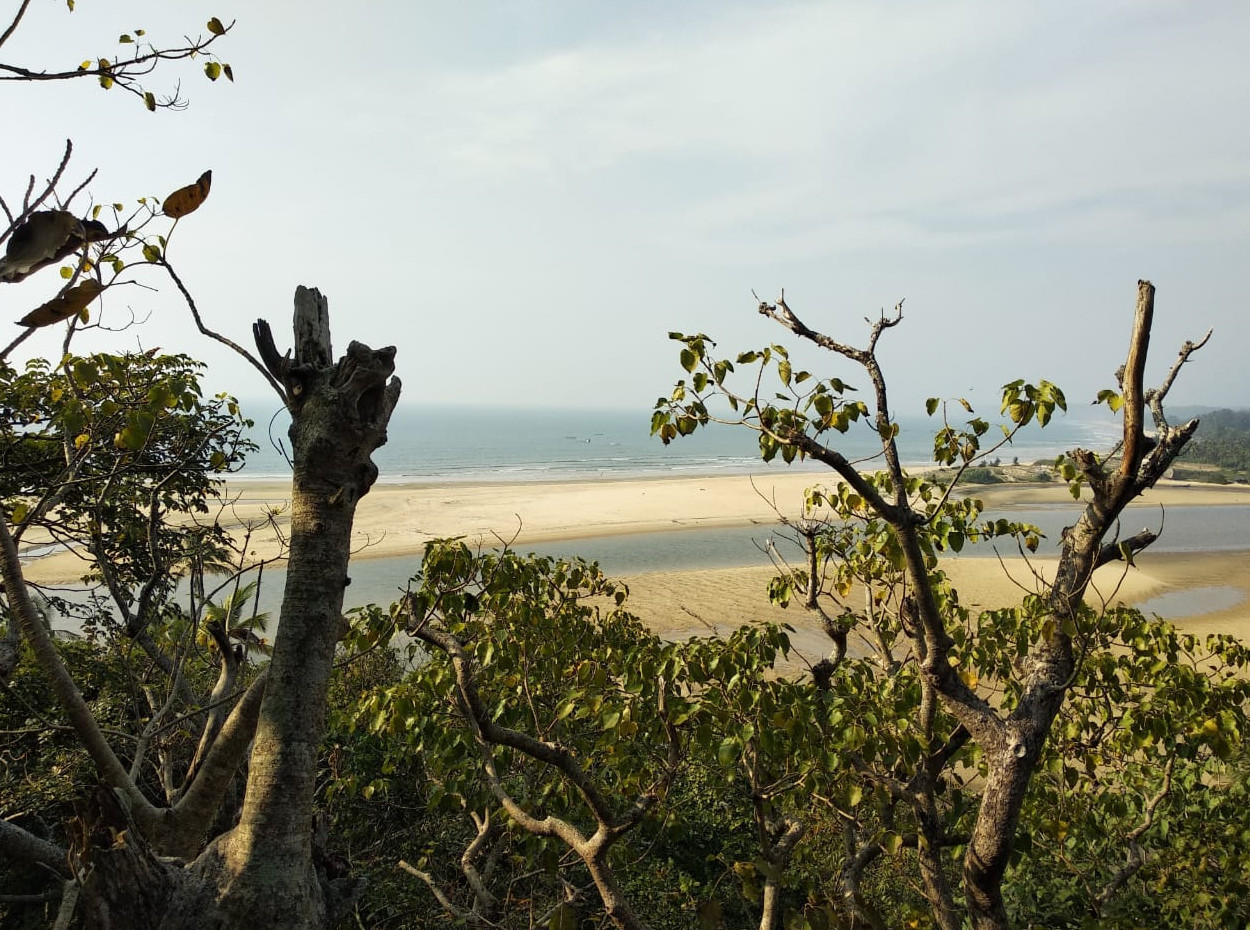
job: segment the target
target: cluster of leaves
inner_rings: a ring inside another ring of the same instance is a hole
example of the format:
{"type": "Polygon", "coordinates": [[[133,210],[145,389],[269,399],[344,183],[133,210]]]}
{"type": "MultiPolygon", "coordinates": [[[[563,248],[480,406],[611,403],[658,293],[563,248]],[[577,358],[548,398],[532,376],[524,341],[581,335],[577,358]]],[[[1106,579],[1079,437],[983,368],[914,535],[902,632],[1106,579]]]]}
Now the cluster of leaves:
{"type": "MultiPolygon", "coordinates": [[[[209,695],[221,666],[218,644],[204,631],[215,623],[236,639],[265,619],[245,609],[255,588],[241,584],[218,605],[204,599],[204,578],[228,560],[229,539],[211,511],[220,501],[222,479],[252,446],[244,437],[250,424],[231,397],[204,398],[198,381],[203,366],[188,357],[147,354],[66,356],[57,367],[35,359],[21,372],[0,364],[0,503],[22,544],[61,544],[79,553],[87,582],[103,581],[105,591],[80,592],[75,598],[36,597],[49,624],[56,613],[75,618],[90,639],[60,632],[57,647],[63,662],[116,751],[129,765],[140,745],[149,747],[143,765],[136,765],[136,782],[150,797],[168,797],[196,750],[200,713],[170,694],[209,695]],[[172,600],[178,579],[188,574],[198,595],[190,615],[172,600]],[[177,680],[168,679],[161,657],[174,657],[177,680]],[[136,661],[138,636],[148,657],[136,661]]],[[[62,846],[85,787],[99,778],[41,668],[17,635],[17,622],[5,602],[0,609],[5,646],[18,648],[4,668],[0,703],[1,815],[62,846]]],[[[5,876],[5,891],[31,891],[53,878],[44,870],[37,879],[15,872],[5,876]]],[[[249,681],[252,670],[244,668],[239,681],[249,681]]]]}
{"type": "MultiPolygon", "coordinates": [[[[65,844],[65,830],[84,794],[84,787],[96,783],[95,768],[62,714],[52,689],[26,650],[0,696],[0,817],[44,839],[65,844]]],[[[130,671],[119,655],[111,654],[84,640],[61,643],[61,653],[96,717],[109,729],[117,732],[129,726],[139,713],[130,671]]],[[[0,856],[0,922],[5,926],[48,927],[55,912],[47,914],[47,904],[4,900],[9,895],[21,895],[42,888],[49,879],[45,869],[0,856]]]]}
{"type": "Polygon", "coordinates": [[[94,577],[107,565],[123,585],[145,582],[171,553],[189,554],[190,547],[217,557],[226,538],[219,528],[179,525],[163,517],[168,514],[205,514],[220,491],[222,476],[241,465],[243,456],[254,446],[244,437],[250,422],[232,397],[203,398],[198,379],[203,366],[187,357],[150,354],[67,356],[56,369],[40,358],[30,361],[23,372],[0,366],[0,500],[19,532],[37,526],[63,545],[86,545],[95,557],[94,577]]]}
{"type": "MultiPolygon", "coordinates": [[[[27,647],[0,690],[0,817],[54,843],[68,847],[75,838],[76,820],[84,815],[84,796],[98,781],[95,765],[79,740],[47,678],[27,647]]],[[[163,684],[160,672],[135,661],[132,647],[119,638],[84,638],[67,635],[58,638],[58,651],[96,719],[125,759],[133,752],[136,736],[153,718],[155,700],[163,684]]],[[[0,925],[47,927],[55,913],[55,895],[49,898],[52,904],[28,899],[53,878],[44,867],[23,865],[19,860],[0,857],[0,925]]],[[[216,671],[212,654],[192,651],[181,665],[183,680],[192,688],[207,690],[216,671]]],[[[162,735],[162,750],[187,759],[195,748],[194,715],[187,716],[181,725],[169,727],[162,735]]],[[[188,619],[167,602],[150,628],[156,638],[167,638],[179,626],[185,629],[188,619]]],[[[157,769],[149,764],[140,771],[140,785],[154,797],[163,794],[157,769]]]]}
{"type": "Polygon", "coordinates": [[[657,399],[650,430],[666,444],[717,418],[709,410],[708,402],[714,395],[723,397],[735,419],[757,429],[762,460],[771,461],[779,454],[786,463],[805,458],[808,452],[790,440],[803,433],[818,437],[831,430],[845,434],[853,423],[868,416],[866,403],[845,397],[856,390],[837,377],[818,379],[806,370],[794,371],[786,347],[775,344],[739,354],[734,361],[715,358],[709,354],[716,344],[704,334],[687,335],[673,331],[668,337],[683,344],[680,356],[681,365],[692,377],[678,382],[670,396],[657,399]],[[754,380],[757,390],[751,394],[738,394],[727,387],[728,376],[747,366],[758,366],[754,380]],[[766,371],[774,365],[782,389],[765,399],[757,389],[766,371]]]}
{"type": "MultiPolygon", "coordinates": [[[[1082,627],[1087,655],[1069,701],[1064,706],[1024,815],[1020,866],[1029,879],[1009,882],[1019,911],[1048,926],[1242,926],[1249,917],[1250,872],[1245,855],[1250,834],[1242,819],[1232,816],[1236,797],[1244,797],[1248,777],[1246,744],[1250,731],[1250,649],[1229,635],[1196,637],[1122,607],[1088,618],[1082,627]]],[[[982,624],[991,644],[997,635],[1019,638],[1019,612],[1002,610],[982,624]]]]}
{"type": "MultiPolygon", "coordinates": [[[[358,614],[347,648],[359,650],[389,636],[393,617],[410,626],[412,617],[438,622],[464,643],[481,675],[476,685],[496,724],[528,731],[545,742],[568,747],[587,770],[613,772],[602,792],[623,807],[652,781],[663,749],[664,724],[655,707],[657,682],[672,678],[673,647],[646,633],[637,619],[617,608],[625,593],[594,566],[583,562],[475,554],[460,542],[431,545],[408,598],[388,616],[375,609],[358,614]]],[[[489,811],[495,804],[480,772],[481,752],[455,698],[455,669],[441,652],[424,658],[414,644],[409,659],[421,663],[401,682],[366,695],[357,709],[357,723],[377,735],[391,737],[397,758],[382,761],[383,776],[409,758],[421,758],[429,780],[425,800],[431,813],[461,816],[489,811]]],[[[496,761],[501,777],[522,804],[584,823],[586,817],[578,792],[545,766],[517,751],[500,749],[496,761]]],[[[507,878],[501,878],[501,902],[548,899],[548,908],[560,901],[549,870],[533,874],[533,863],[544,862],[554,870],[564,851],[515,832],[508,837],[507,878]]],[[[368,794],[388,784],[374,780],[358,788],[368,794]]],[[[436,864],[432,849],[417,862],[422,868],[436,864]]]]}

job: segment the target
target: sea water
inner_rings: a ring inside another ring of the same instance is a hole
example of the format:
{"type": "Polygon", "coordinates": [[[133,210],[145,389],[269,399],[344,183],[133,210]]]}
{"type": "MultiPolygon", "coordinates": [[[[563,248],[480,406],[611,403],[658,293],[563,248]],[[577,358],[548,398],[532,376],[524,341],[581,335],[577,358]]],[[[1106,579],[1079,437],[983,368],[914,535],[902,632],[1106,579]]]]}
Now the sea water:
{"type": "MultiPolygon", "coordinates": [[[[387,443],[373,455],[382,483],[499,483],[744,474],[774,468],[826,471],[825,467],[808,461],[788,466],[779,459],[766,466],[760,459],[758,434],[748,429],[713,423],[666,446],[650,433],[650,411],[474,408],[399,406],[391,416],[387,443]]],[[[1048,461],[1076,446],[1105,451],[1114,440],[1119,425],[1104,417],[1056,417],[1046,429],[1030,425],[994,455],[1005,463],[1048,461]]],[[[290,474],[287,414],[273,417],[263,404],[243,405],[257,423],[250,436],[259,447],[237,477],[245,479],[287,478],[290,474]]],[[[826,433],[827,442],[865,471],[880,467],[880,442],[872,425],[856,422],[846,434],[826,433]]],[[[904,463],[922,466],[933,462],[933,433],[942,426],[938,420],[916,417],[900,419],[899,450],[904,463]]],[[[983,448],[1003,438],[996,426],[983,440],[983,448]]]]}

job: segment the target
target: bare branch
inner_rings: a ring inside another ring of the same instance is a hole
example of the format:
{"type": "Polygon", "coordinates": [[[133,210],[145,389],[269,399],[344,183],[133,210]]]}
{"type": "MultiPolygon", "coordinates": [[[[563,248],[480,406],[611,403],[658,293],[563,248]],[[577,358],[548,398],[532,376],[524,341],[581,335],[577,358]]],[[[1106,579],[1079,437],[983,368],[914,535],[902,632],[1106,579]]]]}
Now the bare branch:
{"type": "Polygon", "coordinates": [[[1128,561],[1136,553],[1143,550],[1156,541],[1158,535],[1150,530],[1144,529],[1131,537],[1115,542],[1104,544],[1100,549],[1094,563],[1095,568],[1120,560],[1128,561]]]}
{"type": "Polygon", "coordinates": [[[427,886],[438,902],[451,916],[457,920],[463,921],[473,926],[487,928],[496,928],[501,925],[487,919],[479,913],[459,906],[452,901],[438,885],[430,874],[412,866],[401,859],[397,864],[398,868],[419,879],[427,886]]]}
{"type": "Polygon", "coordinates": [[[30,4],[31,0],[22,0],[13,20],[10,24],[0,36],[0,48],[5,44],[19,26],[30,4]]]}
{"type": "Polygon", "coordinates": [[[1162,429],[1168,426],[1162,405],[1182,367],[1186,364],[1191,356],[1206,345],[1213,333],[1213,328],[1209,328],[1204,336],[1197,343],[1187,340],[1180,349],[1178,355],[1161,385],[1157,388],[1146,392],[1145,398],[1150,407],[1156,426],[1162,429]]]}
{"type": "Polygon", "coordinates": [[[1142,458],[1144,394],[1143,380],[1153,316],[1155,288],[1149,281],[1138,281],[1138,300],[1130,346],[1124,371],[1123,393],[1124,397],[1123,455],[1120,470],[1120,475],[1129,476],[1136,472],[1142,458]]]}
{"type": "Polygon", "coordinates": [[[285,391],[269,372],[264,365],[245,349],[230,339],[208,328],[204,323],[194,299],[163,254],[158,264],[165,269],[180,291],[191,312],[198,329],[204,335],[230,348],[252,365],[273,388],[285,404],[288,398],[285,391]]]}

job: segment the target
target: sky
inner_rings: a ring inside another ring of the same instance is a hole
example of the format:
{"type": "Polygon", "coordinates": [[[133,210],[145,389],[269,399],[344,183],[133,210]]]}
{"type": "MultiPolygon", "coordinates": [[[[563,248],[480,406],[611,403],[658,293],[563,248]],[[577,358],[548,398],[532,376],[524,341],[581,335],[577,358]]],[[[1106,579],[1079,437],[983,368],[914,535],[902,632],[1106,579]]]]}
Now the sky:
{"type": "MultiPolygon", "coordinates": [[[[164,195],[213,169],[213,190],[204,207],[181,222],[168,253],[212,327],[248,345],[252,320],[269,318],[283,344],[295,285],[315,286],[328,296],[337,351],[350,340],[398,347],[397,368],[409,404],[638,408],[642,417],[682,373],[668,331],[707,332],[726,354],[794,338],[758,314],[753,294],[786,301],[814,329],[862,346],[870,319],[904,299],[904,321],[878,345],[897,412],[919,413],[927,396],[966,397],[983,413],[997,414],[1000,385],[1016,378],[1055,380],[1078,408],[1108,386],[1125,355],[1139,277],[1158,286],[1149,381],[1159,381],[1183,341],[1216,331],[1172,391],[1177,404],[1250,405],[1247,270],[1250,266],[1250,3],[1194,0],[841,0],[796,2],[543,0],[369,3],[111,0],[36,0],[0,61],[54,70],[117,52],[116,35],[142,27],[157,44],[200,32],[211,15],[236,25],[217,47],[236,79],[209,84],[196,64],[163,68],[150,81],[159,94],[179,83],[188,109],[150,114],[133,98],[86,81],[0,85],[4,109],[0,193],[17,203],[30,173],[47,177],[72,136],[77,176],[100,169],[87,191],[100,203],[164,195]]],[[[142,326],[96,335],[85,346],[179,350],[208,361],[210,388],[263,398],[260,376],[193,330],[187,310],[169,284],[153,279],[106,297],[105,324],[145,315],[142,326]]],[[[53,293],[61,281],[50,271],[0,291],[0,309],[17,317],[53,293]]],[[[798,363],[865,388],[845,362],[803,350],[798,363]]],[[[47,331],[25,344],[30,353],[59,355],[61,334],[47,331]]]]}

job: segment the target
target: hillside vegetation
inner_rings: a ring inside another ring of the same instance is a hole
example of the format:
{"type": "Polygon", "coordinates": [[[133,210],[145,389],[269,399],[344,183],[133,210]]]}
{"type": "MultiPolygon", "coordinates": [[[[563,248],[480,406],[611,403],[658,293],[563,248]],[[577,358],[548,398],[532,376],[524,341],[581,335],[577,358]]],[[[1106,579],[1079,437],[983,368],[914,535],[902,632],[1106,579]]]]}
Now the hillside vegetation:
{"type": "Polygon", "coordinates": [[[1221,483],[1250,480],[1250,409],[1221,409],[1204,414],[1193,440],[1182,458],[1185,465],[1176,468],[1176,477],[1184,479],[1214,481],[1221,483]]]}

